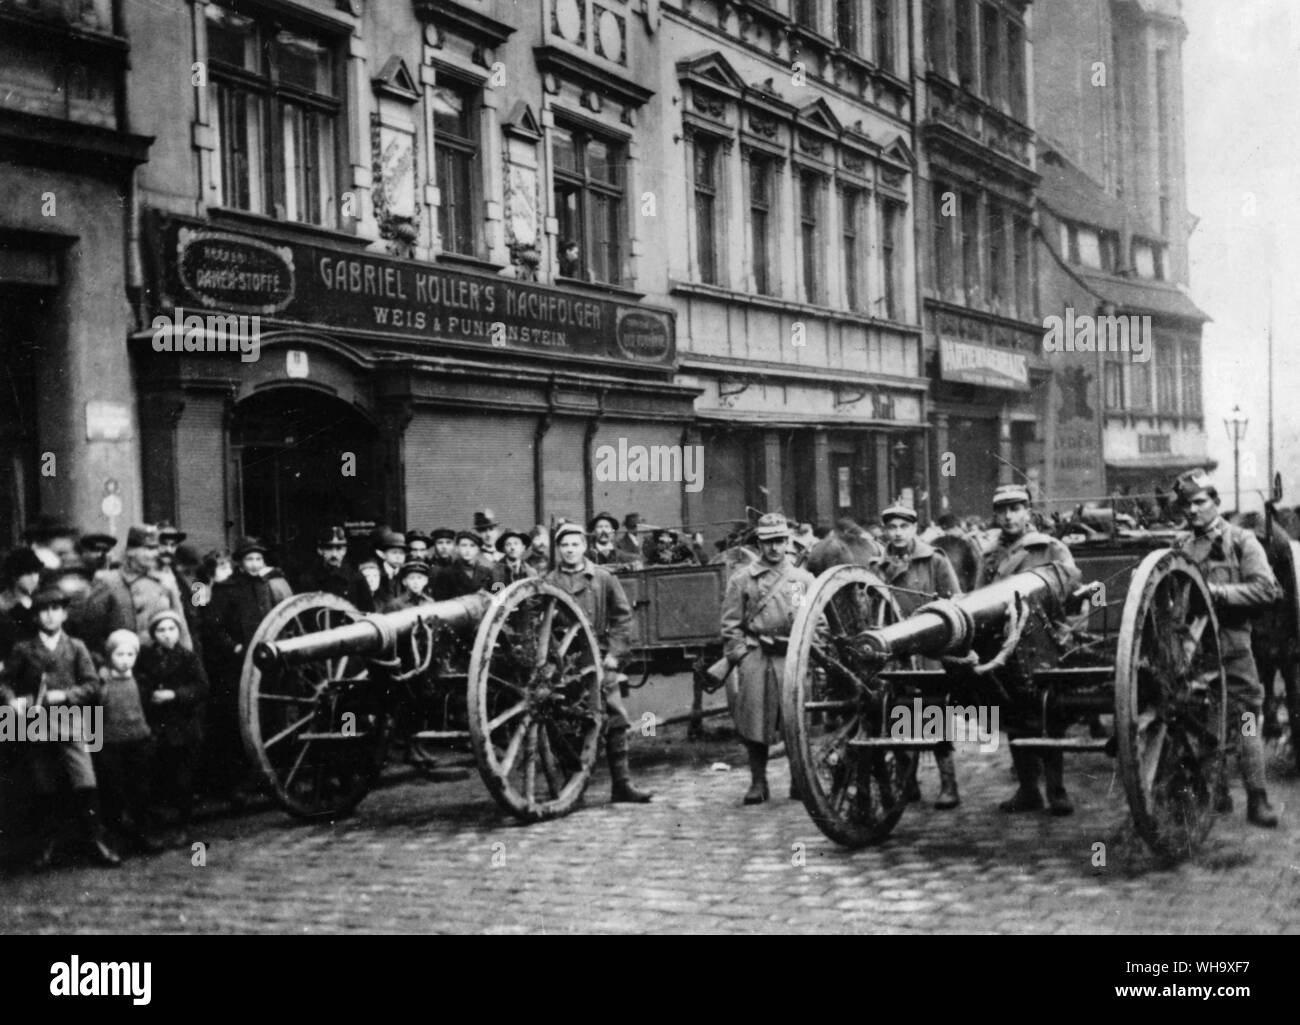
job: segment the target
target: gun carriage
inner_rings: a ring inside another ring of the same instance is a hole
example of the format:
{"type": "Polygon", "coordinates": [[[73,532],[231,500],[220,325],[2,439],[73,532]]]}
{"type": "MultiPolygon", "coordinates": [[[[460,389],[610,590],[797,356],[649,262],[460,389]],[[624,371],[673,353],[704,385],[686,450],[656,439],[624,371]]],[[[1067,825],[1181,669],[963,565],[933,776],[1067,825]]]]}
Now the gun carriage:
{"type": "Polygon", "coordinates": [[[328,819],[349,812],[372,788],[383,763],[392,723],[405,704],[418,703],[424,715],[407,739],[425,745],[471,746],[483,782],[501,807],[527,822],[564,815],[576,805],[591,776],[604,723],[601,658],[595,635],[580,609],[567,594],[535,578],[520,581],[491,596],[478,594],[381,614],[363,615],[346,600],[321,592],[287,598],[263,620],[246,653],[240,689],[240,722],[246,752],[263,773],[277,802],[294,816],[328,819]]]}
{"type": "Polygon", "coordinates": [[[1136,831],[1159,858],[1171,861],[1184,857],[1200,844],[1213,822],[1213,782],[1224,766],[1226,680],[1220,661],[1217,621],[1202,573],[1183,554],[1163,548],[1147,552],[1134,569],[1134,547],[1112,548],[1080,560],[1081,569],[1118,568],[1107,581],[1074,590],[1060,567],[1052,565],[1006,578],[954,599],[931,602],[903,620],[888,587],[865,568],[839,565],[820,576],[795,617],[782,689],[785,742],[796,787],[815,824],[831,839],[851,848],[880,842],[893,830],[905,810],[921,752],[934,749],[938,739],[892,728],[916,702],[999,707],[1001,719],[1023,725],[1011,745],[1035,751],[1114,751],[1136,831]],[[1114,713],[1114,738],[1066,737],[1066,728],[1088,717],[1114,713]],[[1123,603],[1107,601],[1108,593],[1124,593],[1123,603]],[[1126,587],[1114,579],[1131,574],[1126,587]]]}

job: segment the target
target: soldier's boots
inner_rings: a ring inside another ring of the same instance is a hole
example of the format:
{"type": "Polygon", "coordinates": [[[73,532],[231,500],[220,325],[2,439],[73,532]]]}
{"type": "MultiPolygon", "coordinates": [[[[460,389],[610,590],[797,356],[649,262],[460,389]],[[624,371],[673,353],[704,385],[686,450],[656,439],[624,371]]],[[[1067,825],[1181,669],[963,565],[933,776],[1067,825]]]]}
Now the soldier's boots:
{"type": "Polygon", "coordinates": [[[1248,821],[1256,825],[1267,828],[1276,828],[1279,824],[1278,816],[1269,803],[1266,792],[1262,789],[1248,790],[1248,809],[1247,813],[1248,821]]]}
{"type": "Polygon", "coordinates": [[[752,805],[764,803],[770,799],[770,793],[766,777],[766,768],[768,757],[768,745],[745,740],[751,774],[751,785],[744,795],[743,804],[752,805]]]}
{"type": "Polygon", "coordinates": [[[1060,751],[1047,751],[1041,755],[1046,786],[1048,806],[1051,814],[1058,816],[1067,816],[1073,813],[1074,807],[1066,791],[1063,780],[1064,772],[1064,754],[1060,751]]]}
{"type": "Polygon", "coordinates": [[[936,761],[939,772],[941,785],[938,796],[933,806],[937,810],[947,810],[955,808],[960,804],[960,799],[957,786],[955,767],[952,751],[936,752],[936,761]]]}
{"type": "Polygon", "coordinates": [[[1006,813],[1017,813],[1025,811],[1036,811],[1044,809],[1044,801],[1038,786],[1039,764],[1037,757],[1012,747],[1011,751],[1013,764],[1019,784],[1018,788],[1011,798],[999,804],[999,809],[1006,813]]]}
{"type": "Polygon", "coordinates": [[[631,781],[629,763],[629,749],[628,730],[624,729],[609,733],[606,739],[606,753],[612,781],[611,790],[611,802],[616,803],[649,803],[654,794],[637,788],[631,781]]]}

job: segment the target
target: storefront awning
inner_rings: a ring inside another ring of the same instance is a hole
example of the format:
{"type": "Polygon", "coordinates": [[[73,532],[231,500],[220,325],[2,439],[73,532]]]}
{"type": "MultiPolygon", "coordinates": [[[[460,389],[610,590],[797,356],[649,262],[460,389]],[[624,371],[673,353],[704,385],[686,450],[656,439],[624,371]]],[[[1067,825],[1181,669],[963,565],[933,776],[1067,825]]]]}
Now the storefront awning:
{"type": "Polygon", "coordinates": [[[1107,459],[1105,464],[1108,471],[1123,472],[1145,471],[1162,473],[1175,474],[1194,468],[1204,468],[1212,470],[1218,466],[1214,459],[1204,458],[1150,455],[1131,457],[1107,459]]]}

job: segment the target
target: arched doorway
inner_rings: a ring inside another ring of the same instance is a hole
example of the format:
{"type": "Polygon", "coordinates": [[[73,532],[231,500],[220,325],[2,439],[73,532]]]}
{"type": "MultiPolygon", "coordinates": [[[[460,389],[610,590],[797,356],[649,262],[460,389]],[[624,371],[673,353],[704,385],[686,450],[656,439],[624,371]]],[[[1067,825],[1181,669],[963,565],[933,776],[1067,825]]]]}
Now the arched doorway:
{"type": "Polygon", "coordinates": [[[382,514],[382,460],[378,431],[367,419],[343,401],[308,388],[281,387],[258,393],[237,405],[231,437],[240,483],[242,531],[276,546],[275,559],[291,573],[308,565],[314,556],[316,535],[327,525],[378,523],[382,514]]]}

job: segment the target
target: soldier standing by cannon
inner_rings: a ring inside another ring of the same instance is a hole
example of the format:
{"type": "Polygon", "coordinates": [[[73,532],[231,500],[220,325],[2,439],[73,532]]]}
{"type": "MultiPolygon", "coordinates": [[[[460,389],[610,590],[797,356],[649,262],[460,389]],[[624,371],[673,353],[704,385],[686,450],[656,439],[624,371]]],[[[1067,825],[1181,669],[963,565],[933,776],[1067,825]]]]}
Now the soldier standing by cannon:
{"type": "MultiPolygon", "coordinates": [[[[1263,743],[1259,734],[1263,693],[1251,652],[1251,611],[1265,609],[1279,597],[1279,588],[1262,547],[1253,533],[1225,522],[1219,512],[1219,495],[1209,476],[1201,469],[1182,474],[1174,483],[1175,494],[1193,532],[1179,547],[1202,569],[1219,621],[1219,632],[1228,693],[1228,750],[1237,749],[1248,800],[1248,821],[1262,827],[1277,827],[1279,818],[1267,800],[1263,743]],[[1254,728],[1245,730],[1247,716],[1254,728]]],[[[1216,811],[1229,812],[1233,809],[1225,772],[1217,782],[1216,811]]]]}
{"type": "MultiPolygon", "coordinates": [[[[916,537],[918,515],[912,507],[896,504],[883,510],[881,514],[887,541],[886,553],[875,562],[875,569],[889,586],[904,618],[935,598],[949,598],[962,593],[955,571],[945,554],[916,537]]],[[[934,806],[938,811],[958,807],[960,800],[956,781],[952,742],[946,738],[933,750],[941,781],[941,789],[934,806]]]]}
{"type": "Polygon", "coordinates": [[[769,746],[780,736],[781,687],[788,639],[796,608],[815,581],[810,573],[791,564],[786,549],[790,530],[784,516],[768,513],[759,519],[756,532],[762,556],[756,563],[738,569],[728,581],[721,614],[721,632],[725,643],[724,653],[735,674],[733,713],[737,732],[747,748],[752,783],[743,800],[746,805],[762,803],[770,799],[766,773],[769,746]]]}
{"type": "Polygon", "coordinates": [[[621,585],[611,572],[594,564],[586,555],[587,538],[581,523],[564,523],[556,529],[555,538],[558,560],[556,567],[544,575],[544,581],[562,590],[576,602],[589,620],[603,654],[602,692],[606,713],[606,753],[612,780],[611,800],[616,803],[647,803],[653,795],[636,787],[630,778],[628,734],[631,726],[620,692],[619,662],[630,649],[631,606],[621,585]]]}
{"type": "MultiPolygon", "coordinates": [[[[984,555],[976,583],[977,589],[1016,574],[1054,563],[1065,568],[1073,586],[1078,584],[1081,577],[1068,548],[1061,542],[1047,535],[1031,530],[1032,516],[1028,489],[1018,485],[1003,485],[996,489],[993,498],[994,515],[1000,534],[995,546],[984,555]]],[[[1074,808],[1064,787],[1062,751],[1047,751],[1041,755],[1012,746],[1012,758],[1019,784],[1016,794],[998,806],[1002,811],[1010,813],[1043,809],[1044,803],[1038,784],[1041,765],[1046,784],[1048,806],[1053,815],[1071,815],[1074,808]]],[[[1036,731],[1013,708],[1007,726],[1008,740],[1034,735],[1036,731]]]]}

